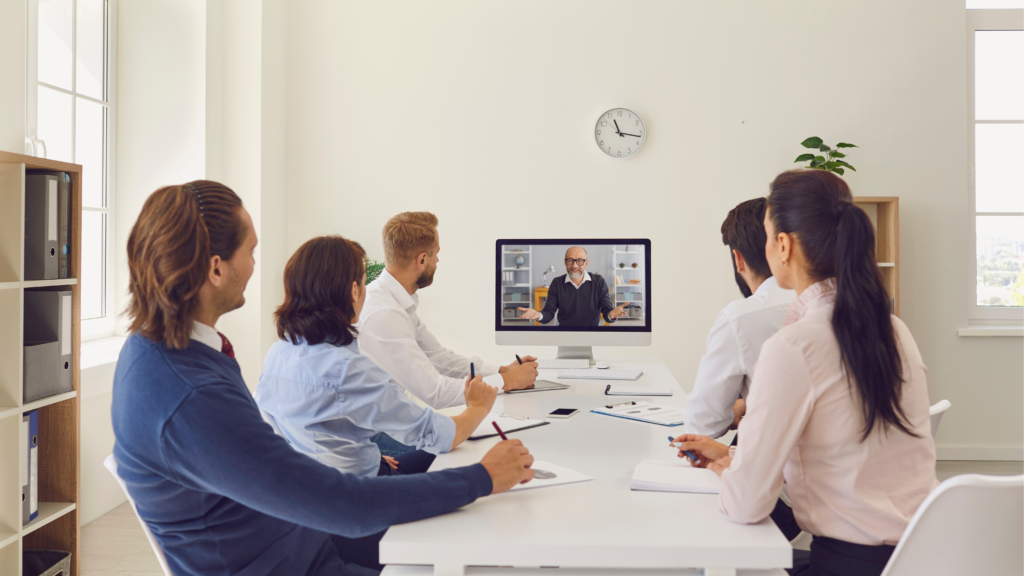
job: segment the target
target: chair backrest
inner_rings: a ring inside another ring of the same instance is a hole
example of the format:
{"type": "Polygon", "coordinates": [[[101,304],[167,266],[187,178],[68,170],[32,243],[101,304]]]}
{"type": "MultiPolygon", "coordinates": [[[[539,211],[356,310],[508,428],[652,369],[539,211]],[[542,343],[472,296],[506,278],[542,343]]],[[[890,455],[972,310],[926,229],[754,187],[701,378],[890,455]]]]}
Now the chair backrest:
{"type": "Polygon", "coordinates": [[[931,434],[934,440],[936,436],[937,430],[944,414],[952,405],[949,401],[944,399],[938,402],[934,405],[930,407],[931,431],[931,434]]]}
{"type": "Polygon", "coordinates": [[[1024,538],[1024,475],[1008,477],[973,475],[962,475],[948,479],[929,495],[917,511],[891,557],[882,576],[915,576],[925,574],[932,576],[961,576],[967,574],[1024,574],[1024,555],[1020,549],[1024,538]]]}
{"type": "Polygon", "coordinates": [[[160,545],[148,527],[147,523],[138,516],[138,511],[134,501],[127,489],[126,484],[122,478],[117,474],[117,461],[112,454],[106,457],[104,461],[104,465],[112,474],[126,495],[129,502],[141,524],[146,537],[150,544],[163,571],[166,576],[173,576],[160,545]]]}

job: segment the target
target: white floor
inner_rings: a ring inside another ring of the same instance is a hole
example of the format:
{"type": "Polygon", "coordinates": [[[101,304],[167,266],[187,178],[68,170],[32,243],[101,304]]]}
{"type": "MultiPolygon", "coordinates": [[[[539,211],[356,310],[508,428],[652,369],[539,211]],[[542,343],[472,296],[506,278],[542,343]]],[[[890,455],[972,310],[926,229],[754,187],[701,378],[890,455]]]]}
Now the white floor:
{"type": "MultiPolygon", "coordinates": [[[[163,574],[130,506],[126,503],[82,528],[82,559],[81,576],[122,576],[163,574]]],[[[1024,462],[939,461],[937,467],[937,477],[941,481],[960,474],[1014,475],[1024,474],[1024,462]]]]}

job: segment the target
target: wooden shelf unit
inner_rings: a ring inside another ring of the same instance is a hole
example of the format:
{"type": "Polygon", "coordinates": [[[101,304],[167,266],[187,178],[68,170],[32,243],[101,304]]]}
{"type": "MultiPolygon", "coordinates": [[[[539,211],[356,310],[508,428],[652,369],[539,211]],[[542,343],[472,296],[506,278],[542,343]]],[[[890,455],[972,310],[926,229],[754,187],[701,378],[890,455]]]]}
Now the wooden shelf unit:
{"type": "Polygon", "coordinates": [[[854,197],[854,203],[865,211],[871,219],[875,229],[876,251],[876,258],[885,287],[893,301],[893,311],[896,316],[900,316],[899,274],[900,270],[899,245],[899,197],[854,197]]]}
{"type": "Polygon", "coordinates": [[[81,287],[77,279],[81,264],[82,166],[0,151],[0,576],[22,574],[23,549],[56,549],[70,551],[72,555],[71,576],[78,576],[80,569],[80,440],[81,414],[80,407],[81,287]],[[24,293],[27,288],[66,286],[72,290],[72,383],[74,391],[25,404],[23,400],[23,327],[24,293]],[[24,277],[24,192],[26,170],[39,169],[67,172],[71,176],[70,243],[70,279],[26,281],[24,277]],[[21,445],[20,430],[22,412],[39,409],[39,517],[27,526],[22,526],[20,463],[28,448],[21,445]]]}

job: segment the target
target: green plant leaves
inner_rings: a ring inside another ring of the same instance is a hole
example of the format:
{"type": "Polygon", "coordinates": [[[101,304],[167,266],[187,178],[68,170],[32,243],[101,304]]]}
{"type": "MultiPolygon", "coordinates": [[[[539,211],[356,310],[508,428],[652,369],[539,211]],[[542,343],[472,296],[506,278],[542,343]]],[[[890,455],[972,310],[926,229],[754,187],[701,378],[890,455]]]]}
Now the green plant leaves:
{"type": "Polygon", "coordinates": [[[844,161],[840,160],[836,161],[836,165],[843,166],[849,168],[854,171],[856,171],[856,169],[851,165],[844,161]]]}
{"type": "Polygon", "coordinates": [[[816,161],[820,164],[820,163],[824,163],[826,161],[825,157],[821,156],[815,156],[814,159],[816,161]]]}
{"type": "Polygon", "coordinates": [[[798,162],[809,161],[814,160],[815,156],[813,154],[807,153],[809,154],[803,154],[797,157],[794,161],[794,162],[798,162]]]}
{"type": "Polygon", "coordinates": [[[811,137],[804,140],[801,144],[803,147],[810,148],[819,148],[823,143],[822,139],[818,137],[811,137]]]}
{"type": "Polygon", "coordinates": [[[819,149],[819,151],[823,152],[827,152],[831,150],[831,149],[829,146],[822,144],[819,149]]]}
{"type": "Polygon", "coordinates": [[[840,167],[839,168],[835,168],[833,171],[838,174],[843,175],[844,173],[844,169],[840,167]]]}
{"type": "Polygon", "coordinates": [[[833,159],[834,158],[844,158],[847,156],[846,155],[840,152],[836,151],[835,150],[832,154],[833,159]]]}
{"type": "Polygon", "coordinates": [[[837,148],[850,148],[857,147],[856,145],[848,143],[841,143],[843,142],[836,144],[837,148]]]}

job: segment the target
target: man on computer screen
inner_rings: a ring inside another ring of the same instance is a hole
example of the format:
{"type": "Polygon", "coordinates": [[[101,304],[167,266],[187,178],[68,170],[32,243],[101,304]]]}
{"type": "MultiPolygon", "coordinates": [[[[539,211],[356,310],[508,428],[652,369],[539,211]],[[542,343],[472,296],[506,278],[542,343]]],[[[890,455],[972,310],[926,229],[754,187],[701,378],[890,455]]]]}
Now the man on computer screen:
{"type": "Polygon", "coordinates": [[[567,249],[564,261],[568,274],[556,278],[552,281],[543,310],[539,312],[529,308],[519,308],[523,313],[519,318],[539,321],[542,324],[548,324],[558,312],[559,326],[599,326],[602,315],[607,323],[612,323],[618,318],[627,314],[625,308],[628,302],[613,308],[608,285],[600,275],[586,272],[589,261],[586,250],[578,245],[567,249]]]}

